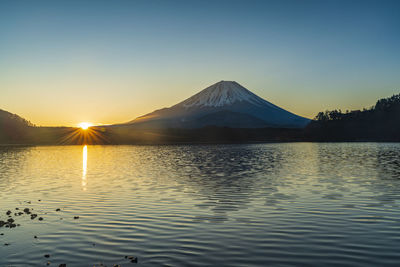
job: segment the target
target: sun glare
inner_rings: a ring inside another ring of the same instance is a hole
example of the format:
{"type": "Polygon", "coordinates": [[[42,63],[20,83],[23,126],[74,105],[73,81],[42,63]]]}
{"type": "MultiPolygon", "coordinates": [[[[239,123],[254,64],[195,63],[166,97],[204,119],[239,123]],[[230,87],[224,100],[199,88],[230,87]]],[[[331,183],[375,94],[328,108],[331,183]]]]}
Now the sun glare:
{"type": "Polygon", "coordinates": [[[92,124],[87,122],[80,122],[82,123],[78,123],[80,124],[78,125],[81,129],[85,130],[92,126],[92,124]]]}

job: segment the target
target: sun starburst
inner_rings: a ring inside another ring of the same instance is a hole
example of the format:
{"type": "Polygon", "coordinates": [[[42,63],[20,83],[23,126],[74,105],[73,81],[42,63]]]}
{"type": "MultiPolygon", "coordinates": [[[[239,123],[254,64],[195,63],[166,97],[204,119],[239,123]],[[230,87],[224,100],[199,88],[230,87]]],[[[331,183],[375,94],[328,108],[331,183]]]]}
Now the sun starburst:
{"type": "Polygon", "coordinates": [[[81,128],[81,129],[86,130],[90,127],[94,125],[88,122],[82,122],[77,125],[81,128]]]}

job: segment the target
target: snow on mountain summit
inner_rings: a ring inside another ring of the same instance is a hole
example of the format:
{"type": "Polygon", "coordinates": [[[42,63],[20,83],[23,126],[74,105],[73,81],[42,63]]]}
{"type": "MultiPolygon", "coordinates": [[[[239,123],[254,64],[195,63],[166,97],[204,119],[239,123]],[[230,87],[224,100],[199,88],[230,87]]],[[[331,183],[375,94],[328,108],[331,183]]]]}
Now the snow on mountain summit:
{"type": "Polygon", "coordinates": [[[206,88],[198,93],[176,105],[181,106],[186,108],[197,107],[220,107],[233,104],[236,102],[240,102],[245,101],[257,105],[268,104],[272,106],[270,103],[259,97],[248,90],[235,81],[221,81],[206,88]]]}
{"type": "Polygon", "coordinates": [[[127,123],[140,127],[157,128],[199,128],[211,125],[224,127],[241,128],[285,127],[294,128],[306,127],[310,120],[299,116],[283,109],[259,97],[236,82],[232,81],[220,81],[206,88],[189,98],[177,104],[170,107],[157,110],[139,117],[134,120],[127,123]]]}

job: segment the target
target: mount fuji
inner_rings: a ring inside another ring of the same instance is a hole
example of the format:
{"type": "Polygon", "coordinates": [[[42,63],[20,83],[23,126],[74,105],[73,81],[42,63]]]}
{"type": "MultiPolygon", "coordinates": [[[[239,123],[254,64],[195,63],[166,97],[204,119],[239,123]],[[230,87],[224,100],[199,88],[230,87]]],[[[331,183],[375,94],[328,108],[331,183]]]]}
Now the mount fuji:
{"type": "Polygon", "coordinates": [[[145,128],[199,128],[207,126],[213,126],[237,128],[257,128],[270,127],[303,128],[311,121],[309,119],[296,115],[277,106],[259,97],[236,82],[232,81],[221,81],[208,87],[189,98],[171,107],[158,110],[137,118],[125,124],[145,128]]]}

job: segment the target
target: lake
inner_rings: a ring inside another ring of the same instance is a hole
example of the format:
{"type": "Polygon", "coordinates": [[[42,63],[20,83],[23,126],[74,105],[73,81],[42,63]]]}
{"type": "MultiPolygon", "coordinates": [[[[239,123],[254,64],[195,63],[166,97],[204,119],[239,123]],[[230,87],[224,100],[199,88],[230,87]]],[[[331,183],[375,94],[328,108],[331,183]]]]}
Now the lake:
{"type": "Polygon", "coordinates": [[[44,266],[48,262],[55,267],[64,262],[68,266],[92,266],[96,264],[131,266],[212,266],[303,266],[308,265],[327,266],[348,265],[357,266],[400,265],[400,144],[382,143],[275,143],[269,144],[212,145],[140,146],[48,146],[30,147],[0,146],[0,220],[8,220],[6,212],[11,209],[17,228],[0,227],[0,266],[44,266]],[[14,216],[26,208],[44,219],[40,221],[25,214],[14,216]],[[138,257],[138,263],[131,263],[124,256],[138,257]]]}

